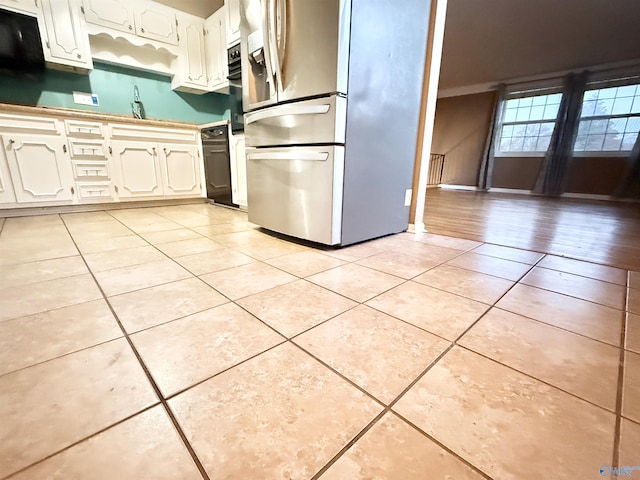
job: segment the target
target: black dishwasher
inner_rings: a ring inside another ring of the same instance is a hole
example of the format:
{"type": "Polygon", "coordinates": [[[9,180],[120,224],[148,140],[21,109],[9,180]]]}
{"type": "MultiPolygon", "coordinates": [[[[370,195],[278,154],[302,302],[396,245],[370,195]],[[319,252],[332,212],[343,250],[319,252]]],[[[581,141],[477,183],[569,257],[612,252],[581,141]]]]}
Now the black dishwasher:
{"type": "Polygon", "coordinates": [[[216,127],[206,128],[201,131],[205,168],[207,197],[217,203],[235,207],[239,207],[232,200],[232,192],[230,158],[228,135],[228,127],[225,125],[216,127]]]}

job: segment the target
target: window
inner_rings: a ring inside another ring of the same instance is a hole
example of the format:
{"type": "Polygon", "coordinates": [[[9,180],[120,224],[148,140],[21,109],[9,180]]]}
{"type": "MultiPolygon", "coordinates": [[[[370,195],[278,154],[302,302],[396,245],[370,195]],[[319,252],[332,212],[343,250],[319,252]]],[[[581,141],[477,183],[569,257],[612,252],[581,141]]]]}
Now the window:
{"type": "Polygon", "coordinates": [[[498,152],[503,153],[534,153],[545,152],[548,148],[555,125],[560,103],[562,97],[561,93],[550,94],[507,99],[503,104],[502,119],[499,131],[498,152]]]}
{"type": "Polygon", "coordinates": [[[602,152],[631,151],[640,130],[640,85],[627,85],[622,86],[587,90],[584,95],[580,122],[574,148],[574,152],[602,152]]]}

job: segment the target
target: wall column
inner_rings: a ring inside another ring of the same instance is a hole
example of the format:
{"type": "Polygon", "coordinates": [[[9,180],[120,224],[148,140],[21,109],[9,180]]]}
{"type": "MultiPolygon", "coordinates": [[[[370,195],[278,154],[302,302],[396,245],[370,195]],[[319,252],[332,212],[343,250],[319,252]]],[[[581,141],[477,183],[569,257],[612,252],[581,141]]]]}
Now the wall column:
{"type": "Polygon", "coordinates": [[[424,216],[429,164],[437,98],[444,34],[447,0],[432,0],[425,66],[419,125],[413,183],[413,192],[409,218],[409,231],[425,232],[424,216]]]}

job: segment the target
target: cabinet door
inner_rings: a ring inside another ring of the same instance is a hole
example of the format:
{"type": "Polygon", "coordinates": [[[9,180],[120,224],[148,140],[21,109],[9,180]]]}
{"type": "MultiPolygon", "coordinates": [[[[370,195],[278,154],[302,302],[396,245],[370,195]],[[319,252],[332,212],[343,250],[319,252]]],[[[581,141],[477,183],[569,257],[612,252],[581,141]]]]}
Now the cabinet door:
{"type": "Polygon", "coordinates": [[[158,7],[141,6],[135,10],[135,18],[136,32],[138,36],[174,45],[178,45],[177,25],[176,17],[174,13],[167,9],[166,10],[158,7]]]}
{"type": "Polygon", "coordinates": [[[161,169],[163,180],[163,186],[165,195],[197,195],[201,192],[200,175],[200,160],[197,146],[179,145],[163,145],[160,153],[161,169]]]}
{"type": "Polygon", "coordinates": [[[0,204],[15,203],[16,200],[12,183],[10,176],[4,148],[0,152],[0,204]]]}
{"type": "Polygon", "coordinates": [[[114,181],[118,188],[118,194],[120,198],[143,197],[155,197],[163,195],[161,176],[157,154],[157,145],[145,142],[125,141],[112,141],[111,146],[113,158],[114,174],[114,181]]]}
{"type": "Polygon", "coordinates": [[[183,80],[181,83],[192,86],[201,87],[206,90],[208,85],[206,55],[205,50],[205,29],[204,22],[195,20],[183,24],[183,46],[182,50],[183,56],[181,64],[183,71],[179,73],[183,80]]]}
{"type": "Polygon", "coordinates": [[[37,15],[39,11],[38,3],[34,0],[0,0],[0,8],[6,9],[17,12],[22,13],[37,15]]]}
{"type": "Polygon", "coordinates": [[[103,26],[130,33],[135,33],[133,9],[129,5],[131,4],[125,0],[83,0],[83,8],[86,21],[93,24],[103,26]]]}
{"type": "Polygon", "coordinates": [[[232,191],[232,199],[233,203],[247,207],[247,182],[246,163],[245,140],[245,135],[236,135],[231,138],[231,153],[230,151],[231,161],[232,191]]]}
{"type": "Polygon", "coordinates": [[[240,42],[240,4],[239,6],[240,0],[226,0],[225,3],[227,31],[226,35],[228,48],[240,42]]]}
{"type": "Polygon", "coordinates": [[[92,69],[93,65],[90,53],[88,35],[84,30],[80,16],[80,4],[75,0],[42,0],[47,38],[45,52],[45,59],[50,62],[86,69],[92,69]]]}
{"type": "Polygon", "coordinates": [[[211,90],[220,90],[229,86],[228,75],[228,64],[226,42],[225,12],[222,7],[206,20],[206,28],[207,32],[206,39],[206,47],[209,82],[209,86],[211,90]]]}
{"type": "Polygon", "coordinates": [[[59,201],[71,201],[73,197],[73,175],[70,161],[66,152],[66,146],[62,138],[56,137],[21,135],[4,135],[3,143],[9,166],[18,203],[25,203],[59,201]]]}

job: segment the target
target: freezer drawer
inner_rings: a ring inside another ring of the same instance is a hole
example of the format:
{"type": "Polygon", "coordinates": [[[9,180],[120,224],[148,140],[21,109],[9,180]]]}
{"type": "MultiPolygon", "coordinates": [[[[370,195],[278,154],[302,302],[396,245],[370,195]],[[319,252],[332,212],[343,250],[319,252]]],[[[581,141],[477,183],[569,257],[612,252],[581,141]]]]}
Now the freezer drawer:
{"type": "Polygon", "coordinates": [[[271,230],[295,237],[328,245],[340,244],[341,238],[342,196],[344,164],[344,147],[336,146],[317,146],[303,148],[247,148],[248,212],[249,221],[271,230]]]}
{"type": "Polygon", "coordinates": [[[335,96],[279,105],[245,114],[245,135],[247,146],[271,146],[317,144],[345,144],[346,114],[347,98],[335,96]]]}

